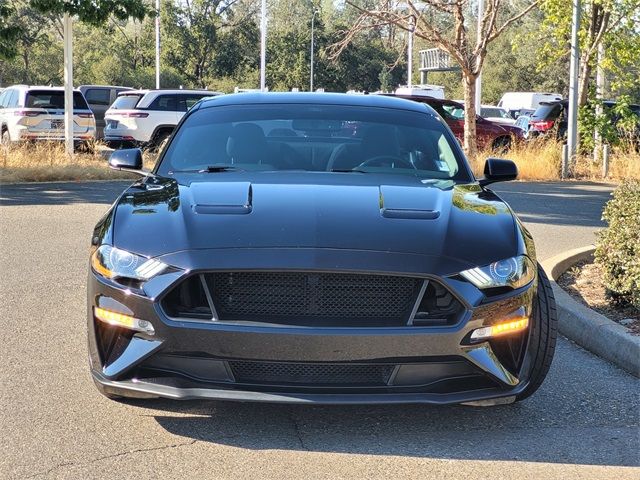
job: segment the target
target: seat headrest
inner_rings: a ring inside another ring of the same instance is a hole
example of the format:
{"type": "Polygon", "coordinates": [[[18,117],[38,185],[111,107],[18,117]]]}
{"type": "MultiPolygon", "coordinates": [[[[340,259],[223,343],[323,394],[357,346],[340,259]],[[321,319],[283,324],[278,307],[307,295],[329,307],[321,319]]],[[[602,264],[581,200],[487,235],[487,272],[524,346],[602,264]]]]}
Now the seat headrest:
{"type": "Polygon", "coordinates": [[[267,145],[266,139],[262,128],[258,125],[251,123],[242,123],[234,126],[227,142],[227,154],[237,163],[259,163],[261,158],[264,156],[267,145]]]}

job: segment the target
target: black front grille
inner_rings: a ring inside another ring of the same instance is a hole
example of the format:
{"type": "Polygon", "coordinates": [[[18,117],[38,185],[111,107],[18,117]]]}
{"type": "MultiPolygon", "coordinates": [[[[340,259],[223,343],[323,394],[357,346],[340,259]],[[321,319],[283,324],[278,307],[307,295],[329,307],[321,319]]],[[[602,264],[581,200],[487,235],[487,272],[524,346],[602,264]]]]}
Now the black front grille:
{"type": "Polygon", "coordinates": [[[229,365],[237,383],[262,384],[271,384],[284,385],[288,384],[320,386],[325,385],[379,386],[387,385],[395,366],[388,364],[341,364],[319,363],[289,363],[242,361],[229,361],[229,365]]]}
{"type": "Polygon", "coordinates": [[[302,322],[306,319],[316,326],[326,324],[344,326],[352,324],[360,325],[364,319],[372,325],[405,324],[409,317],[422,281],[418,278],[384,275],[298,272],[215,272],[205,276],[219,320],[249,320],[279,323],[302,322]]]}

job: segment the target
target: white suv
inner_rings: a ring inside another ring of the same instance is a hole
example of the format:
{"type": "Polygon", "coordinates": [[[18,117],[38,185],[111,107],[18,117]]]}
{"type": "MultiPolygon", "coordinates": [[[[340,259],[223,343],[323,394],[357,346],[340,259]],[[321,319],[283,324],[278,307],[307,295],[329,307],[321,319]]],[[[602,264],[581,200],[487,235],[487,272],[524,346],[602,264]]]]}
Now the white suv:
{"type": "Polygon", "coordinates": [[[180,120],[191,106],[204,97],[220,95],[222,93],[206,90],[132,90],[119,93],[115,101],[105,113],[106,125],[104,131],[104,139],[107,145],[114,148],[125,146],[144,146],[159,147],[169,137],[180,120]]]}
{"type": "MultiPolygon", "coordinates": [[[[6,88],[0,95],[0,139],[2,144],[27,140],[64,140],[64,88],[60,87],[16,85],[6,88]]],[[[85,142],[95,139],[96,129],[94,116],[80,90],[73,90],[74,124],[73,133],[75,142],[85,142]]]]}

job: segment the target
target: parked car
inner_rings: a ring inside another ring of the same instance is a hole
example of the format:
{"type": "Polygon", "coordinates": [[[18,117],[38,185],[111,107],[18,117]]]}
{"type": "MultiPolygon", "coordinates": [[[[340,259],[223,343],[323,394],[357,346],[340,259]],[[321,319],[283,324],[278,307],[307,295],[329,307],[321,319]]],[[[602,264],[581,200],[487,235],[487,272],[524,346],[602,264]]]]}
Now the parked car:
{"type": "MultiPolygon", "coordinates": [[[[569,104],[568,100],[564,100],[559,102],[545,102],[537,109],[531,117],[530,124],[530,135],[533,136],[545,135],[553,132],[557,139],[561,140],[565,139],[567,135],[569,104]]],[[[635,143],[640,144],[640,105],[632,104],[629,107],[634,114],[639,117],[639,122],[634,137],[635,143]]],[[[607,100],[603,102],[604,110],[615,108],[616,102],[611,100],[607,100]]],[[[612,122],[616,125],[621,118],[613,115],[612,122]]]]}
{"type": "Polygon", "coordinates": [[[398,87],[395,91],[395,95],[416,96],[425,96],[442,99],[446,99],[445,98],[444,86],[425,84],[423,85],[415,85],[412,87],[404,86],[398,87]]]}
{"type": "Polygon", "coordinates": [[[142,146],[154,148],[158,148],[167,140],[182,117],[196,102],[203,98],[220,95],[219,92],[203,90],[132,90],[120,92],[115,101],[105,113],[106,124],[104,134],[104,139],[107,145],[117,149],[123,146],[142,146]]]}
{"type": "MultiPolygon", "coordinates": [[[[488,148],[497,149],[509,149],[514,139],[524,139],[521,129],[514,126],[504,125],[499,125],[477,115],[476,120],[477,144],[480,149],[488,148]]],[[[424,96],[414,96],[385,94],[388,96],[395,96],[399,98],[407,99],[429,105],[443,118],[451,129],[458,140],[462,144],[464,140],[464,105],[451,100],[445,100],[424,96]]]]}
{"type": "Polygon", "coordinates": [[[524,110],[534,111],[541,103],[559,101],[563,98],[561,94],[555,93],[529,92],[506,92],[498,103],[498,106],[508,111],[513,118],[526,113],[524,110]]]}
{"type": "Polygon", "coordinates": [[[113,152],[110,167],[144,175],[118,198],[93,230],[87,291],[87,325],[90,369],[98,390],[110,398],[122,397],[345,404],[364,403],[506,404],[527,398],[539,389],[554,355],[557,321],[552,287],[537,261],[532,237],[507,204],[486,186],[518,176],[514,162],[489,158],[483,179],[476,179],[456,139],[431,107],[399,99],[373,95],[297,93],[245,93],[200,101],[184,117],[151,172],[142,171],[142,153],[138,148],[113,152]],[[363,136],[354,138],[343,123],[357,124],[363,136]],[[295,135],[271,133],[284,122],[295,135]]]}
{"type": "Polygon", "coordinates": [[[502,125],[515,125],[515,119],[510,116],[509,112],[505,109],[499,107],[487,105],[482,105],[481,108],[480,116],[492,122],[502,125]]]}
{"type": "Polygon", "coordinates": [[[515,126],[520,128],[523,132],[524,138],[528,138],[529,134],[531,115],[527,114],[523,115],[519,115],[516,120],[515,125],[515,126]]]}
{"type": "MultiPolygon", "coordinates": [[[[64,88],[60,87],[16,85],[6,88],[0,95],[0,131],[2,144],[27,140],[64,140],[64,88]]],[[[74,128],[73,127],[74,142],[83,143],[95,139],[96,131],[94,115],[89,108],[83,94],[78,90],[73,90],[74,128]]]]}
{"type": "Polygon", "coordinates": [[[132,90],[130,87],[116,86],[90,85],[81,85],[78,89],[82,92],[88,104],[94,115],[96,123],[96,136],[99,140],[104,137],[105,117],[105,113],[115,100],[118,94],[123,91],[132,90]]]}

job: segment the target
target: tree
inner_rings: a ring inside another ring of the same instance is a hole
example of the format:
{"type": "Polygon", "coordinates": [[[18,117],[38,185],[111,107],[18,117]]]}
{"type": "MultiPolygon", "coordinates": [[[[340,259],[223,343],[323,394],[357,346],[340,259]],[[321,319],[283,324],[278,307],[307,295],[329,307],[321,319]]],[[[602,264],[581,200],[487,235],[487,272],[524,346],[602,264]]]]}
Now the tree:
{"type": "Polygon", "coordinates": [[[13,58],[17,53],[15,42],[21,32],[17,25],[9,23],[9,19],[15,12],[15,8],[5,0],[0,0],[0,58],[13,58]]]}
{"type": "MultiPolygon", "coordinates": [[[[637,77],[640,46],[640,0],[582,0],[582,8],[581,29],[579,34],[581,54],[580,59],[579,106],[585,106],[593,79],[592,73],[596,64],[596,54],[600,44],[605,44],[607,51],[607,67],[615,72],[619,82],[627,84],[637,82],[637,77]]],[[[544,17],[541,27],[545,41],[542,49],[543,61],[550,62],[569,55],[567,42],[571,27],[571,3],[564,0],[545,0],[541,5],[544,17]]]]}
{"type": "Polygon", "coordinates": [[[252,23],[254,10],[250,4],[248,10],[244,11],[232,8],[239,2],[235,0],[187,0],[182,2],[165,1],[163,8],[162,25],[166,40],[164,56],[169,64],[185,74],[190,84],[200,87],[205,87],[211,81],[213,72],[221,63],[215,64],[215,58],[221,36],[230,29],[241,26],[247,22],[252,23]]]}
{"type": "Polygon", "coordinates": [[[513,7],[509,7],[501,0],[486,0],[483,16],[480,20],[480,32],[473,32],[469,25],[470,14],[468,0],[451,0],[444,2],[437,0],[428,0],[418,3],[411,0],[402,3],[392,0],[380,0],[375,7],[360,6],[352,1],[346,0],[347,4],[359,12],[359,16],[353,26],[346,31],[342,40],[335,45],[333,56],[339,56],[344,50],[361,32],[373,29],[386,29],[394,26],[406,31],[410,31],[415,21],[415,35],[448,53],[461,68],[465,105],[465,118],[464,147],[468,155],[475,156],[477,150],[476,139],[476,114],[475,103],[476,79],[481,72],[488,50],[489,44],[498,38],[510,26],[519,20],[538,5],[538,0],[524,0],[524,4],[514,12],[513,7]]]}
{"type": "Polygon", "coordinates": [[[31,6],[42,13],[49,13],[59,15],[66,13],[76,17],[82,22],[96,26],[104,25],[110,17],[125,20],[131,17],[141,20],[146,15],[152,12],[143,0],[30,0],[31,6]]]}

